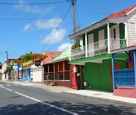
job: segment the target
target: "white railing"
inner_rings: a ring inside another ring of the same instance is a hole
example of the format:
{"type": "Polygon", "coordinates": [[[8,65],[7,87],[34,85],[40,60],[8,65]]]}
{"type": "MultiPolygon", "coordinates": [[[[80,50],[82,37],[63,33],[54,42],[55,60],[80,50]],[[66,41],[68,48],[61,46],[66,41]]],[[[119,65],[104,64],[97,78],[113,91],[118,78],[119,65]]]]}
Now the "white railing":
{"type": "Polygon", "coordinates": [[[108,49],[108,43],[106,38],[105,40],[101,40],[97,42],[89,44],[87,46],[88,53],[88,57],[92,57],[97,55],[101,55],[107,53],[108,49]]]}
{"type": "Polygon", "coordinates": [[[82,58],[86,57],[85,56],[85,46],[83,46],[73,49],[71,49],[71,58],[72,60],[82,58]]]}
{"type": "Polygon", "coordinates": [[[114,38],[110,38],[110,51],[111,51],[123,48],[127,47],[126,39],[114,38]]]}
{"type": "MultiPolygon", "coordinates": [[[[93,57],[95,56],[104,54],[108,53],[108,41],[106,38],[105,40],[101,40],[97,42],[93,43],[87,45],[87,57],[93,57]]],[[[114,39],[116,38],[110,38],[110,51],[118,49],[127,47],[126,43],[126,39],[122,39],[118,38],[114,39]]],[[[79,47],[75,49],[71,49],[71,58],[72,60],[77,59],[84,58],[86,55],[86,51],[85,46],[81,46],[83,47],[79,47]]]]}

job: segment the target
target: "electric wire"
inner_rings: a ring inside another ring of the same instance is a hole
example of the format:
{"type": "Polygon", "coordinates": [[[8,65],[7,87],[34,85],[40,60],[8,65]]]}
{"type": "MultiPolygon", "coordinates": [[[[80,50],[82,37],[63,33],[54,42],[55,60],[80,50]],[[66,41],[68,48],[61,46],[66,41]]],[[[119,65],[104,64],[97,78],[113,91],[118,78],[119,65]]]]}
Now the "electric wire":
{"type": "Polygon", "coordinates": [[[45,48],[51,40],[53,36],[54,36],[61,25],[63,21],[68,13],[72,5],[71,4],[64,16],[62,20],[58,26],[55,31],[47,42],[42,49],[40,52],[40,54],[43,50],[44,48],[45,50],[45,48]]]}
{"type": "MultiPolygon", "coordinates": [[[[0,20],[35,20],[42,19],[40,20],[44,19],[42,20],[49,19],[53,19],[51,18],[0,18],[0,20]]],[[[64,17],[67,18],[71,18],[69,17],[64,17]]],[[[54,17],[53,16],[53,18],[54,18],[54,17]]]]}
{"type": "Polygon", "coordinates": [[[77,4],[76,7],[74,8],[76,8],[77,20],[80,25],[81,25],[79,18],[79,12],[78,14],[77,4]]]}
{"type": "Polygon", "coordinates": [[[76,5],[79,7],[87,11],[94,13],[107,15],[108,13],[108,15],[113,13],[109,13],[99,12],[91,10],[79,5],[76,5]]]}
{"type": "Polygon", "coordinates": [[[5,2],[0,2],[0,5],[41,5],[54,4],[68,2],[66,1],[58,1],[56,2],[49,2],[35,3],[19,3],[5,2]]]}

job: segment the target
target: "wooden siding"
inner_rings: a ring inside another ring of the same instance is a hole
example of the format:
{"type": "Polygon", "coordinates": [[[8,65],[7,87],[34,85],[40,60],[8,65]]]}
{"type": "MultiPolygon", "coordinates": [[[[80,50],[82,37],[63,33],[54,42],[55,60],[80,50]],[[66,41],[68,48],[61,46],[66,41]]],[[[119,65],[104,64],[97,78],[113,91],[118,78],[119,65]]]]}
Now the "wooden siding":
{"type": "Polygon", "coordinates": [[[128,19],[128,45],[132,45],[132,44],[136,43],[136,10],[133,11],[133,12],[129,14],[128,19]]]}

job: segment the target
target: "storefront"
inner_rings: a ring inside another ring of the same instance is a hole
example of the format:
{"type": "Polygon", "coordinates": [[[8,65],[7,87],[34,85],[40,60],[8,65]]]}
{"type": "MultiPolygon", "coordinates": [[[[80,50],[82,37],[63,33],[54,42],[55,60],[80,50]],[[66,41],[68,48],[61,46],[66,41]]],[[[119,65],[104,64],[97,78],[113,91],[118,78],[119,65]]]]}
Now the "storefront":
{"type": "Polygon", "coordinates": [[[21,78],[22,82],[26,82],[27,81],[31,83],[31,67],[32,61],[28,61],[28,62],[23,63],[22,72],[21,70],[22,75],[21,73],[22,77],[22,80],[21,78]]]}

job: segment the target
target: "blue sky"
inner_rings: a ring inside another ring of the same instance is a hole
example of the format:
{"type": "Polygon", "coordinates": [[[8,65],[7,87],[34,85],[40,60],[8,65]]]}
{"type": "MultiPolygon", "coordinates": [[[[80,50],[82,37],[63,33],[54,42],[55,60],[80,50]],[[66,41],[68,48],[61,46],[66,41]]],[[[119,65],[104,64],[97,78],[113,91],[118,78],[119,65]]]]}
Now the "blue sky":
{"type": "MultiPolygon", "coordinates": [[[[68,44],[69,40],[68,35],[73,33],[73,25],[72,12],[72,8],[71,8],[58,30],[56,30],[56,29],[62,20],[63,17],[67,11],[71,4],[71,2],[63,2],[63,3],[43,5],[6,5],[0,4],[0,62],[4,62],[5,59],[6,61],[6,54],[1,52],[3,52],[8,51],[9,55],[9,58],[17,58],[21,55],[27,53],[31,51],[34,53],[41,53],[48,50],[51,51],[58,51],[65,50],[68,48],[68,44]],[[35,19],[29,19],[31,18],[37,18],[35,19]],[[45,46],[44,50],[42,50],[44,46],[45,46]],[[53,34],[54,32],[57,32],[53,35],[53,34]],[[48,40],[52,37],[50,41],[48,40]]],[[[122,10],[126,8],[135,4],[136,4],[135,0],[76,0],[76,24],[79,24],[81,29],[86,27],[96,22],[101,20],[112,13],[118,11],[122,10]]],[[[64,1],[62,0],[44,0],[46,1],[40,0],[0,0],[0,3],[4,2],[17,3],[21,4],[26,3],[32,3],[49,2],[64,1]]]]}

